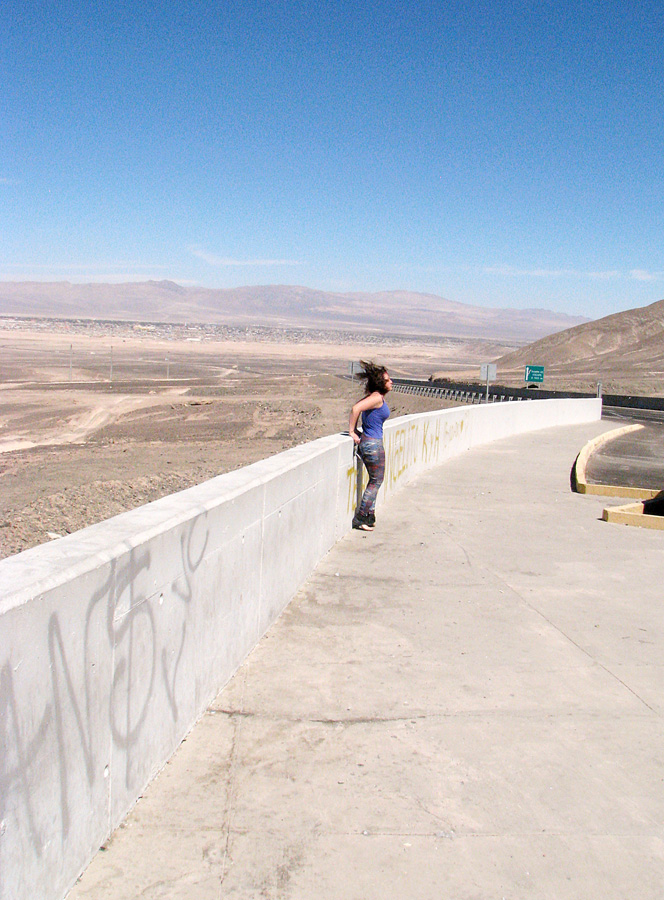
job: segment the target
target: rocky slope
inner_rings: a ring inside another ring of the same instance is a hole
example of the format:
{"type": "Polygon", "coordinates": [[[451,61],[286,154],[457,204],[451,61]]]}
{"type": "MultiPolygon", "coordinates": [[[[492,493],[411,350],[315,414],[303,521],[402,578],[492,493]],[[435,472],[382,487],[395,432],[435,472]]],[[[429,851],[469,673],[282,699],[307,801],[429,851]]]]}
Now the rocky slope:
{"type": "Polygon", "coordinates": [[[543,365],[545,369],[545,386],[561,386],[565,382],[583,389],[593,389],[596,382],[601,381],[605,391],[631,392],[649,394],[664,394],[664,299],[647,306],[611,315],[546,337],[498,359],[498,378],[508,384],[523,379],[524,365],[543,365]]]}

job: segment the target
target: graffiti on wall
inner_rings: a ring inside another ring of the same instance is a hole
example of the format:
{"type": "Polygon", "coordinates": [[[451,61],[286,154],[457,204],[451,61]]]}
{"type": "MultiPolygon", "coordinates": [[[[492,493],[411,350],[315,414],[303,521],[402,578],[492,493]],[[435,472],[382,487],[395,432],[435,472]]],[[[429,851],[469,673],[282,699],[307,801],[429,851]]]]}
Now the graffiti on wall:
{"type": "Polygon", "coordinates": [[[53,840],[63,845],[70,833],[73,814],[72,773],[76,766],[79,803],[81,772],[87,785],[89,805],[100,795],[100,781],[109,777],[109,741],[102,736],[110,732],[113,745],[124,753],[122,778],[127,789],[141,789],[142,768],[132,764],[155,703],[178,722],[178,675],[187,636],[187,608],[196,596],[196,572],[205,556],[209,535],[196,525],[198,519],[183,532],[180,542],[181,558],[174,583],[151,592],[138,590],[136,585],[155,583],[145,576],[154,564],[149,550],[140,547],[109,563],[106,579],[86,600],[84,620],[73,621],[54,610],[48,620],[45,636],[48,664],[43,673],[44,704],[35,717],[35,700],[21,703],[21,659],[7,659],[0,669],[0,867],[1,872],[3,838],[24,825],[35,857],[39,858],[53,840]],[[59,792],[59,817],[44,815],[40,823],[36,800],[43,778],[59,792]],[[181,628],[178,653],[167,649],[168,634],[159,639],[159,610],[170,597],[168,629],[181,628]],[[106,712],[102,707],[101,698],[106,697],[106,712]],[[106,665],[110,671],[99,672],[106,665]]]}
{"type": "MultiPolygon", "coordinates": [[[[386,430],[385,439],[386,466],[385,479],[382,490],[387,494],[398,486],[404,475],[419,463],[428,466],[440,462],[445,451],[449,451],[464,434],[467,426],[467,418],[462,416],[451,418],[440,417],[411,422],[386,430]]],[[[354,455],[353,462],[346,468],[346,512],[351,515],[355,510],[357,502],[368,481],[368,475],[359,458],[354,455]],[[358,492],[358,476],[360,481],[358,492]]]]}
{"type": "Polygon", "coordinates": [[[387,492],[396,485],[403,476],[418,460],[421,449],[420,442],[421,423],[413,423],[392,429],[386,434],[385,441],[386,462],[385,479],[385,488],[387,492]]]}
{"type": "Polygon", "coordinates": [[[358,454],[354,453],[352,462],[346,469],[346,512],[350,515],[354,512],[359,501],[359,498],[366,487],[368,483],[368,474],[358,454]]]}

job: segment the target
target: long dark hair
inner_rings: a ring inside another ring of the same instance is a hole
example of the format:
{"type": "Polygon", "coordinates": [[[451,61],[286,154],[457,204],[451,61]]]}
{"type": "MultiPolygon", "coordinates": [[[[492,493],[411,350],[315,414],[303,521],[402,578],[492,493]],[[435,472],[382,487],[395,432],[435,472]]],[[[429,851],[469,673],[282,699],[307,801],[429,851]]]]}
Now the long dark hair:
{"type": "Polygon", "coordinates": [[[357,379],[365,382],[365,391],[367,395],[376,391],[384,395],[387,391],[385,385],[385,379],[387,375],[387,370],[385,366],[376,364],[372,361],[359,360],[364,371],[354,374],[357,379]]]}

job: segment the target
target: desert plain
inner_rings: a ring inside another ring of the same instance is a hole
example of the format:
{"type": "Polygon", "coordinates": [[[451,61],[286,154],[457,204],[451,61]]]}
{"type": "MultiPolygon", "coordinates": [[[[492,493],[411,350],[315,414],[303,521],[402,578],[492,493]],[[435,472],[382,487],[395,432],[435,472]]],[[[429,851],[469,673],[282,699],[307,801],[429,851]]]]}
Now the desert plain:
{"type": "MultiPolygon", "coordinates": [[[[369,358],[387,365],[393,375],[427,378],[432,371],[472,367],[513,348],[490,341],[407,337],[282,329],[240,329],[220,335],[196,328],[91,322],[21,322],[11,320],[0,323],[0,559],[310,440],[347,429],[349,407],[361,394],[360,385],[349,378],[350,361],[369,358]]],[[[442,401],[393,393],[389,402],[394,416],[442,407],[442,401]]]]}

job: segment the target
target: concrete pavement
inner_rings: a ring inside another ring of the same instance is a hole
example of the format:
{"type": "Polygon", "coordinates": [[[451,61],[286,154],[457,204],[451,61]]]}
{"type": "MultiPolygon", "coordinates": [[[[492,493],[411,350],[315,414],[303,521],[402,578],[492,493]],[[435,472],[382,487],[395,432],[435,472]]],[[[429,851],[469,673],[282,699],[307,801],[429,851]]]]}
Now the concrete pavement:
{"type": "Polygon", "coordinates": [[[664,758],[662,752],[664,609],[660,576],[664,534],[600,522],[606,498],[571,494],[570,468],[585,441],[616,424],[601,422],[532,433],[471,451],[422,476],[380,510],[375,533],[352,532],[337,544],[224,690],[70,894],[70,900],[272,898],[515,900],[588,898],[656,900],[664,896],[664,758]]]}

